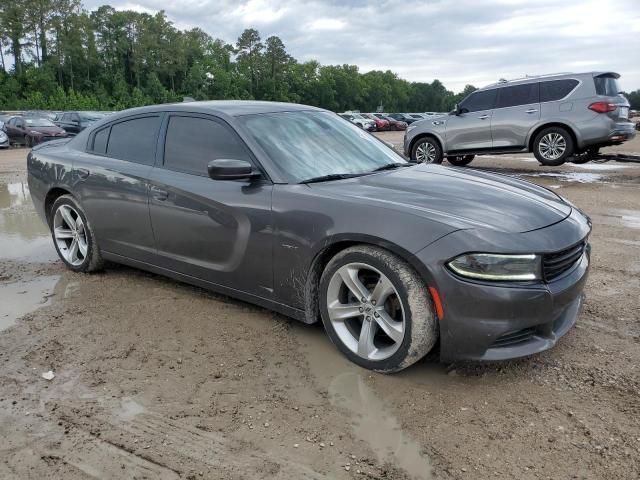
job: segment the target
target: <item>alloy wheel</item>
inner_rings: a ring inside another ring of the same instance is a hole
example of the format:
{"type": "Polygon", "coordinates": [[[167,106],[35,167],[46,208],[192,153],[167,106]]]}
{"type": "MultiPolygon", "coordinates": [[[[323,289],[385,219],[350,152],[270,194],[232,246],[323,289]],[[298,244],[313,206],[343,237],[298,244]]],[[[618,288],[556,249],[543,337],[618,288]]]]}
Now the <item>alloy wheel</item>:
{"type": "Polygon", "coordinates": [[[557,160],[563,155],[567,147],[565,137],[558,133],[553,132],[545,135],[539,142],[539,152],[542,157],[548,160],[557,160]]]}
{"type": "Polygon", "coordinates": [[[433,163],[436,157],[436,150],[435,146],[431,143],[427,141],[420,144],[416,149],[416,160],[420,163],[433,163]]]}
{"type": "Polygon", "coordinates": [[[87,233],[82,218],[76,210],[69,205],[62,205],[56,210],[53,221],[53,235],[59,251],[65,261],[74,266],[79,266],[84,262],[87,256],[88,252],[87,233]]]}
{"type": "Polygon", "coordinates": [[[403,307],[398,292],[389,278],[374,267],[363,263],[349,263],[339,268],[334,274],[329,282],[327,294],[327,308],[329,319],[338,337],[347,348],[364,359],[377,361],[389,358],[398,350],[404,339],[406,321],[403,307]]]}

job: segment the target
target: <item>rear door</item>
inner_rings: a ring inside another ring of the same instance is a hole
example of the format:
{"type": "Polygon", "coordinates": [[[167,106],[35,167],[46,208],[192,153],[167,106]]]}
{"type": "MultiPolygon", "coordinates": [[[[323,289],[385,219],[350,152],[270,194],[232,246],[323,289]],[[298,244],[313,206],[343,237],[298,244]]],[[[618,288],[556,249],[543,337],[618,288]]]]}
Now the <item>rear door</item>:
{"type": "Polygon", "coordinates": [[[272,240],[273,232],[271,208],[272,182],[264,178],[248,180],[213,180],[208,176],[207,165],[213,159],[236,159],[250,161],[257,169],[257,163],[248,148],[237,134],[225,121],[214,116],[173,112],[167,117],[164,138],[160,141],[163,152],[161,164],[152,170],[150,190],[150,214],[161,266],[183,274],[266,298],[273,296],[272,264],[272,240]]]}
{"type": "Polygon", "coordinates": [[[492,137],[492,148],[497,149],[518,149],[525,148],[527,135],[540,119],[539,82],[500,87],[491,123],[492,137]]]}
{"type": "Polygon", "coordinates": [[[497,92],[496,88],[490,90],[476,91],[463,100],[459,106],[459,114],[448,116],[446,127],[446,152],[465,151],[476,151],[490,149],[492,145],[491,122],[497,92]]]}
{"type": "Polygon", "coordinates": [[[24,120],[19,117],[14,117],[9,120],[6,125],[6,131],[7,135],[12,143],[19,142],[24,142],[24,120]]]}
{"type": "Polygon", "coordinates": [[[73,173],[76,190],[98,237],[101,248],[106,251],[152,264],[155,257],[155,245],[149,216],[148,199],[149,177],[156,155],[156,151],[162,118],[162,114],[147,114],[120,120],[92,133],[89,137],[87,151],[74,158],[73,173]]]}

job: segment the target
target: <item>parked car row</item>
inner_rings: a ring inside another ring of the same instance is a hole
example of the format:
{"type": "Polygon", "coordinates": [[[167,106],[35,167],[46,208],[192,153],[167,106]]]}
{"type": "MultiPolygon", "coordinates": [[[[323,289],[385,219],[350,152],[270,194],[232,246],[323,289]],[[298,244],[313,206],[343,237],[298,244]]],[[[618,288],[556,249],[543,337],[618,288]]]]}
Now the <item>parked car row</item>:
{"type": "Polygon", "coordinates": [[[11,145],[20,145],[31,147],[49,140],[74,136],[95,122],[110,114],[112,112],[82,111],[62,112],[40,111],[28,111],[26,112],[13,112],[6,114],[0,114],[0,148],[7,148],[11,145]]]}
{"type": "Polygon", "coordinates": [[[437,115],[442,115],[442,113],[435,112],[415,113],[386,113],[382,112],[370,113],[366,113],[347,111],[338,115],[350,121],[356,125],[369,131],[390,131],[388,130],[402,131],[406,130],[407,126],[418,121],[427,119],[437,115]],[[364,126],[367,120],[374,123],[368,126],[364,126]]]}

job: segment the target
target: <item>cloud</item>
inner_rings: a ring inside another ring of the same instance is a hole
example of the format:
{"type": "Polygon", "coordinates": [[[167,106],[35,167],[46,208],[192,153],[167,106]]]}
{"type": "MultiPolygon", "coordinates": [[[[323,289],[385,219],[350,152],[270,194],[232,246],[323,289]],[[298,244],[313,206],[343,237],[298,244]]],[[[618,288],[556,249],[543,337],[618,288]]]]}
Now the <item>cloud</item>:
{"type": "MultiPolygon", "coordinates": [[[[302,61],[315,59],[324,64],[356,64],[363,72],[373,69],[392,70],[408,80],[429,82],[437,78],[454,91],[462,90],[467,83],[481,86],[503,78],[563,71],[612,70],[622,74],[621,83],[625,90],[640,89],[640,6],[637,0],[538,0],[534,2],[526,0],[459,0],[452,2],[445,0],[380,0],[376,3],[365,0],[320,0],[297,2],[276,0],[112,0],[111,5],[118,9],[165,10],[169,19],[181,28],[199,27],[216,37],[233,44],[244,28],[256,27],[263,37],[278,35],[294,57],[302,61]]],[[[91,10],[101,4],[100,0],[87,0],[84,5],[91,10]]]]}

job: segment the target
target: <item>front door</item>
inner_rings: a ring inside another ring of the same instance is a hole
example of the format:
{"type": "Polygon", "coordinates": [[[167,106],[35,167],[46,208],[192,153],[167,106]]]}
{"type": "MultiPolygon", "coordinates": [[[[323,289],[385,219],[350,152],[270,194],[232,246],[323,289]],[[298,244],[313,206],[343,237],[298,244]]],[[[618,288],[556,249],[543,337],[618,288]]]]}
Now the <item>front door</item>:
{"type": "Polygon", "coordinates": [[[496,89],[479,91],[473,93],[462,101],[458,108],[458,114],[448,116],[446,127],[446,145],[447,154],[459,151],[477,151],[491,148],[492,144],[491,129],[491,124],[496,95],[496,89]]]}
{"type": "Polygon", "coordinates": [[[256,164],[248,149],[231,127],[222,120],[208,115],[176,113],[170,114],[166,122],[163,161],[151,172],[150,199],[150,213],[158,254],[158,263],[163,267],[217,284],[267,298],[272,297],[272,224],[271,205],[272,183],[264,178],[248,180],[213,180],[208,176],[207,165],[213,159],[240,159],[256,164]]]}

